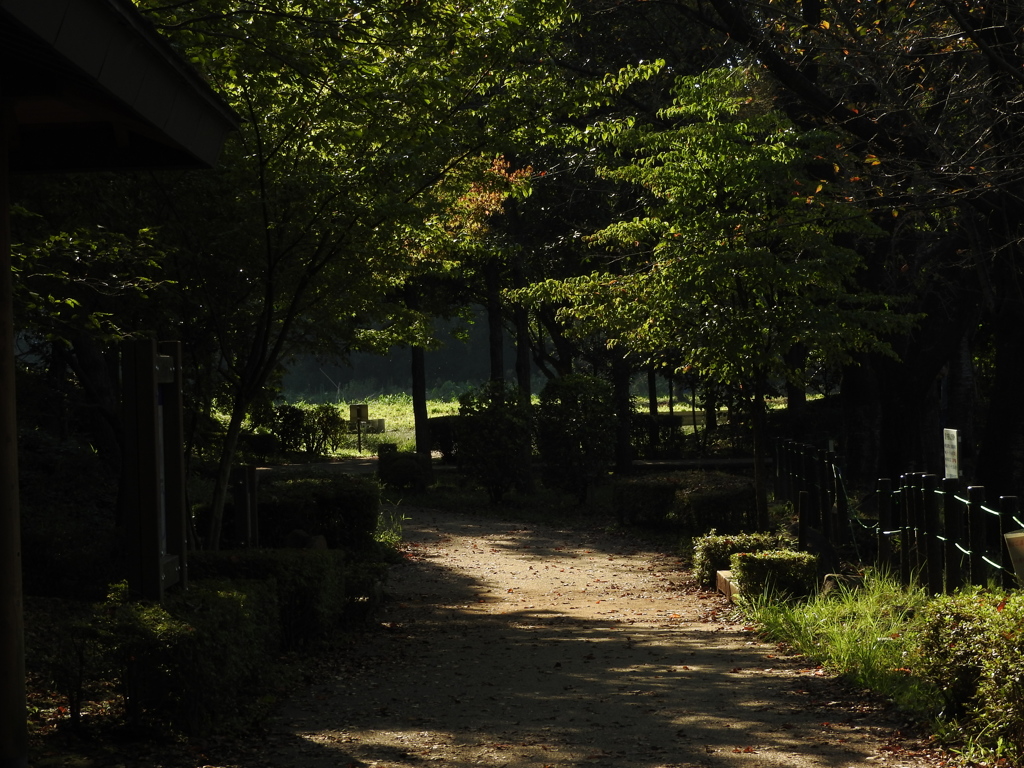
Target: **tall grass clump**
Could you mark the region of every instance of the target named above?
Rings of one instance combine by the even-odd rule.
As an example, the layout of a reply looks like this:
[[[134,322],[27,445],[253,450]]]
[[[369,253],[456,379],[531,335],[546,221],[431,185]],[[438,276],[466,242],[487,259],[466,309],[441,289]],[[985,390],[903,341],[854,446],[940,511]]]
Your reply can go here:
[[[762,597],[741,598],[744,611],[770,640],[786,644],[859,687],[877,692],[889,698],[904,711],[927,718],[935,716],[941,705],[941,698],[933,685],[909,669],[919,646],[918,614],[929,602],[922,589],[904,587],[894,580],[878,574],[868,574],[859,587],[841,586],[803,601],[775,601]]]

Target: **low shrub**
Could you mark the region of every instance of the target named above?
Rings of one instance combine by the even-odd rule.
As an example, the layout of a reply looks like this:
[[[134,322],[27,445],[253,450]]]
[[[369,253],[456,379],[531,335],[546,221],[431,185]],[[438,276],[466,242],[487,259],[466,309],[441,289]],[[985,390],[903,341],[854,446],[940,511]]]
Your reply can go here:
[[[682,479],[679,473],[669,475],[643,475],[616,479],[612,489],[612,503],[615,514],[620,524],[653,523],[662,523],[672,519],[676,511],[677,495],[680,490]]]
[[[1024,760],[1024,669],[1021,661],[1024,657],[1024,597],[1015,592],[1007,595],[994,605],[990,601],[988,608],[997,615],[989,615],[988,631],[981,641],[989,648],[982,659],[980,680],[971,723],[972,735],[980,742],[991,749],[993,757],[1006,760],[1009,765],[1021,765]]]
[[[958,719],[975,706],[986,653],[990,645],[979,640],[992,633],[992,626],[1000,617],[997,608],[1000,598],[975,587],[952,595],[938,595],[922,609],[920,617],[920,655],[915,665],[921,675],[934,683],[944,700],[944,717]]]
[[[730,556],[730,568],[739,585],[741,593],[745,595],[764,595],[774,599],[805,597],[816,592],[817,570],[817,557],[809,553],[786,549],[736,553]]]
[[[275,480],[261,485],[259,492],[260,537],[263,544],[269,546],[282,546],[290,531],[301,529],[312,535],[323,535],[331,548],[363,549],[372,545],[373,536],[377,529],[380,506],[380,488],[375,479],[367,476],[339,474]]]
[[[1024,758],[1024,677],[1020,661],[1024,656],[1024,595],[1018,592],[992,592],[975,587],[930,601],[921,611],[919,652],[915,668],[940,691],[944,704],[941,720],[957,729],[961,740],[968,745],[973,759],[988,761],[1004,760],[1006,765],[1019,765]]]
[[[586,501],[589,489],[605,475],[614,461],[616,418],[612,387],[606,379],[582,374],[571,374],[563,377],[549,380],[540,394],[536,414],[537,447],[543,466],[543,479],[546,486],[563,490],[574,495],[581,506]]]
[[[302,449],[311,454],[320,455],[338,451],[343,443],[348,430],[348,423],[336,405],[324,403],[313,406],[300,406],[288,404],[280,404],[274,408],[270,428],[280,447],[286,451],[298,451]]]
[[[513,486],[525,484],[529,476],[532,439],[530,406],[522,402],[519,388],[501,381],[492,381],[459,397],[459,417],[456,438],[458,442],[460,467],[487,492],[491,503],[499,503]]]
[[[346,572],[349,567],[349,558],[344,552],[336,550],[263,550],[210,552],[203,551],[190,554],[189,567],[191,578],[205,580],[260,581],[269,583],[280,607],[278,625],[282,649],[289,650],[323,639],[338,628],[351,596],[346,584]]]
[[[378,457],[378,475],[380,482],[389,487],[419,491],[424,491],[432,482],[431,456],[410,451],[396,451],[381,452]]]
[[[265,694],[272,681],[271,655],[276,651],[277,601],[273,590],[264,582],[194,583],[189,591],[170,594],[163,605],[129,600],[126,584],[115,585],[106,602],[99,606],[92,624],[108,660],[118,672],[127,720],[133,725],[152,724],[190,735],[203,735],[226,728],[250,726],[264,716],[268,701]]]
[[[751,480],[747,477],[720,472],[688,471],[654,475],[639,475],[617,480],[613,492],[613,506],[620,523],[644,523],[666,524],[692,534],[702,534],[713,528],[723,533],[732,534],[742,532],[757,506]]]
[[[443,463],[452,464],[456,462],[458,446],[457,439],[459,416],[452,414],[433,416],[428,418],[427,422],[432,449],[439,451]]]
[[[714,587],[717,571],[729,569],[731,555],[740,552],[754,552],[768,550],[791,549],[795,542],[787,534],[775,533],[747,533],[731,535],[719,535],[714,529],[708,534],[694,540],[693,572],[698,582],[705,587]]]

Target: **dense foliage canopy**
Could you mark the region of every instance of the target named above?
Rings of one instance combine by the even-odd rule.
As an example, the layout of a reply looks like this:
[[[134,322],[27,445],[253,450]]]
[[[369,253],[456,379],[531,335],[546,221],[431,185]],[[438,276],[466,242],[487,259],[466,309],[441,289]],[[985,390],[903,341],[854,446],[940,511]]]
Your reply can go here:
[[[221,475],[214,506],[222,505],[237,440],[293,355],[343,356],[351,350],[431,345],[429,319],[484,305],[496,340],[507,330],[517,340],[517,371],[528,355],[549,376],[592,372],[612,378],[620,402],[623,379],[644,368],[687,373],[702,385],[739,391],[755,417],[769,392],[784,385],[803,390],[815,374],[839,382],[847,419],[843,439],[852,477],[862,481],[940,460],[939,426],[961,429],[969,472],[1000,492],[1016,493],[1024,477],[1024,410],[1015,388],[1024,375],[1024,300],[1018,273],[1024,183],[1018,138],[1022,120],[1024,11],[1006,0],[965,4],[937,0],[900,4],[835,0],[616,2],[609,0],[387,0],[372,4],[318,0],[138,0],[139,8],[206,77],[243,119],[215,172],[30,181],[17,191],[19,322],[38,362],[68,371],[99,402],[116,402],[116,385],[103,369],[119,338],[151,334],[185,341],[197,451],[215,409],[231,414],[216,442]],[[505,370],[492,358],[492,378]]]

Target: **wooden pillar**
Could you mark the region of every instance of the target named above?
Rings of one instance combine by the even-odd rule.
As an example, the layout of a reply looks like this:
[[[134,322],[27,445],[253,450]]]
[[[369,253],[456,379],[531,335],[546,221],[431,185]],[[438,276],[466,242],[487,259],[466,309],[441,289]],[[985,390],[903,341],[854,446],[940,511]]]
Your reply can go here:
[[[158,343],[158,351],[162,362],[158,385],[163,409],[162,424],[164,470],[164,506],[166,533],[166,548],[161,562],[163,580],[165,588],[176,581],[187,589],[187,568],[188,534],[186,482],[184,443],[183,370],[181,344],[176,341]]]
[[[889,573],[893,572],[893,563],[891,542],[892,518],[892,483],[890,478],[880,478],[877,483],[878,513],[878,536],[877,541],[878,549],[877,560],[879,568],[884,572]]]
[[[983,559],[986,551],[986,538],[985,533],[986,521],[984,516],[988,514],[982,508],[985,501],[985,491],[983,486],[969,486],[968,491],[968,499],[967,524],[969,540],[970,560],[970,584],[978,586],[984,586],[986,582],[986,566]]]
[[[942,594],[944,581],[944,552],[940,535],[940,509],[938,492],[939,484],[939,479],[937,475],[927,474],[923,478],[923,487],[924,495],[923,512],[925,545],[926,583],[931,595]]]
[[[1005,534],[1011,530],[1011,524],[1019,513],[1019,504],[1016,496],[1000,496],[999,513],[999,527],[998,556],[997,561],[1002,567],[1002,576],[1001,583],[1004,588],[1011,588],[1017,586],[1015,570],[1011,561],[1005,539]]]
[[[170,354],[158,354],[157,343],[149,339],[125,343],[122,353],[122,389],[125,441],[121,519],[125,532],[125,545],[129,587],[136,596],[155,601],[162,601],[165,588],[186,580],[186,526],[184,506],[184,458],[182,452],[182,408],[180,398],[181,362],[177,343],[164,343],[159,349]]]
[[[9,190],[6,107],[0,98],[0,768],[28,768],[28,753],[24,651],[22,565],[17,450],[17,431],[15,401],[15,372]]]
[[[955,478],[945,478],[943,482],[944,501],[943,510],[943,527],[945,538],[945,593],[951,594],[962,587],[964,583],[963,553],[960,548],[967,539],[964,530],[964,516],[961,503],[956,496],[959,489],[959,480]]]

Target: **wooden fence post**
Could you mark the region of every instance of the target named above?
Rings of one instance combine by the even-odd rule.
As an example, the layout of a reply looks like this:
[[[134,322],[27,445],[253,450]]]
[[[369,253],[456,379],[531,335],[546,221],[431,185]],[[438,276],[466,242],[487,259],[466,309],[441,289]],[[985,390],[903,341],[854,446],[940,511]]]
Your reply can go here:
[[[785,440],[780,438],[776,440],[775,447],[775,494],[777,500],[790,501],[786,484],[787,460]]]
[[[985,552],[985,532],[986,528],[984,515],[987,514],[982,508],[985,498],[984,486],[969,486],[968,491],[968,501],[967,520],[970,567],[970,584],[978,586],[984,585],[986,580],[984,556]]]
[[[837,455],[833,450],[826,453],[827,468],[830,473],[830,484],[833,490],[833,497],[835,501],[836,515],[837,540],[841,543],[847,542],[851,534],[850,530],[849,509],[841,472],[838,465]]]
[[[905,585],[910,584],[912,572],[911,558],[912,540],[910,525],[910,511],[913,493],[910,484],[909,475],[903,475],[901,479],[901,489],[894,506],[893,523],[893,528],[899,532],[899,547],[898,556],[900,581]]]
[[[814,475],[813,455],[810,446],[802,445],[800,449],[800,473],[799,492],[808,494],[806,501],[802,500],[806,513],[807,525],[821,531],[820,514],[817,504],[817,500],[812,479]]]
[[[806,551],[808,547],[808,534],[810,511],[810,495],[806,490],[800,490],[797,495],[798,529],[798,549],[802,551]]]
[[[937,493],[939,485],[939,477],[933,474],[925,474],[922,479],[922,489],[924,494],[923,513],[925,545],[926,584],[931,595],[941,594],[943,590],[943,549],[940,537],[940,524],[939,501]]]
[[[878,515],[877,550],[877,560],[880,567],[884,572],[891,573],[893,569],[892,554],[890,535],[892,528],[892,481],[888,478],[882,478],[877,481]]]
[[[816,449],[812,452],[814,472],[813,477],[815,485],[814,491],[817,501],[817,505],[820,511],[821,532],[825,541],[832,545],[834,541],[834,531],[831,500],[828,488],[826,465],[824,452]]]
[[[1015,570],[1010,559],[1004,536],[1011,529],[1011,523],[1018,514],[1018,500],[1016,496],[1001,496],[999,508],[1000,513],[999,556],[998,561],[1002,567],[1002,586],[1009,588],[1017,585]]]
[[[959,489],[959,480],[955,478],[945,478],[942,483],[944,496],[943,513],[943,528],[945,536],[945,591],[949,595],[964,585],[963,573],[962,556],[958,543],[965,539],[963,508],[956,495]]]

